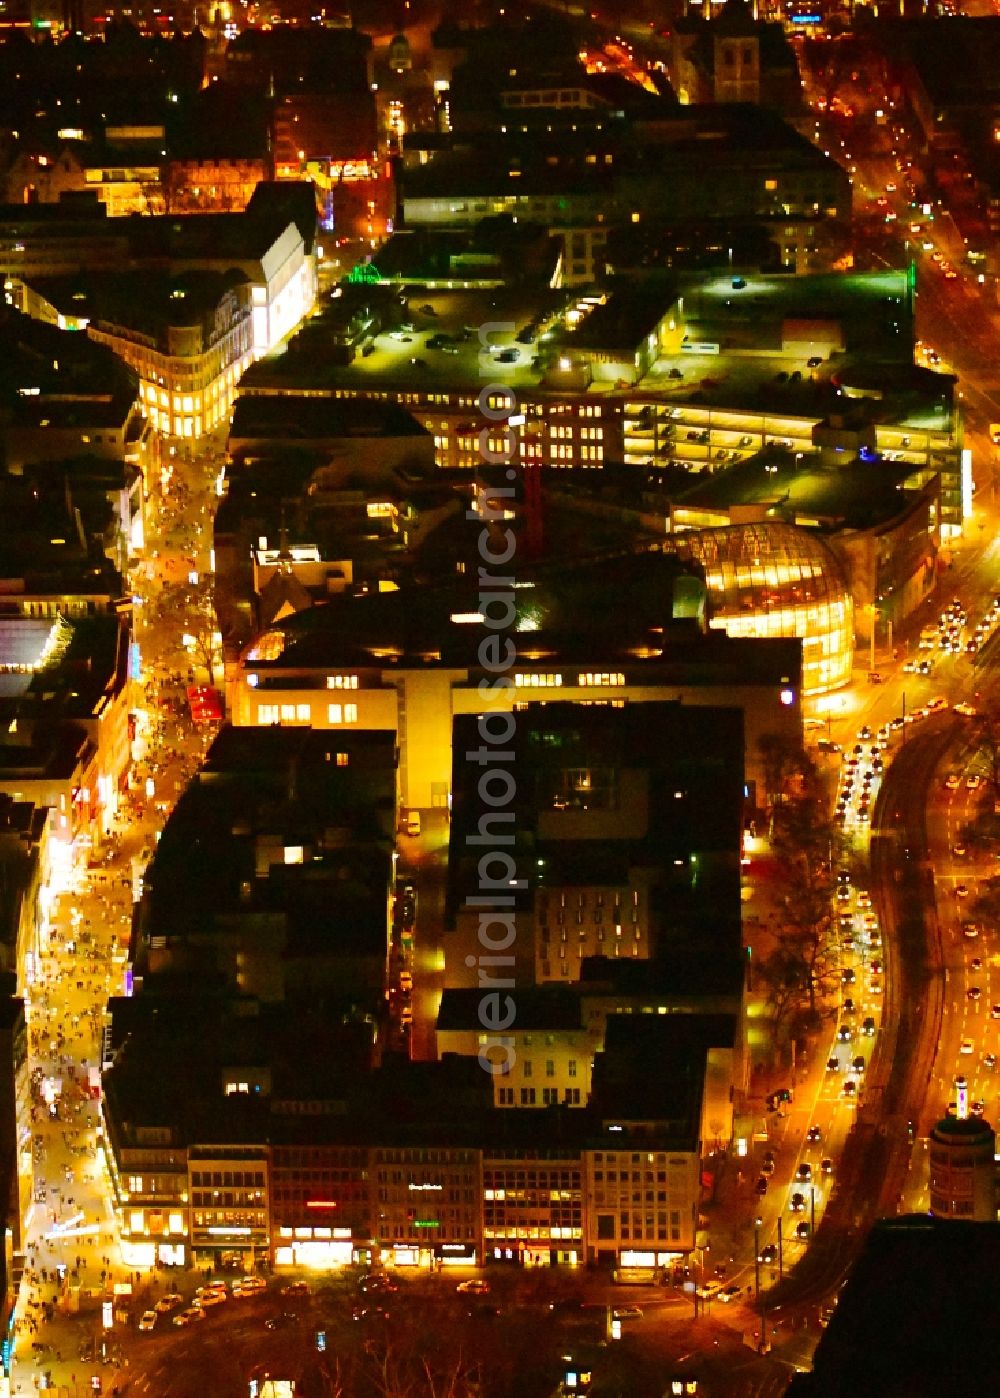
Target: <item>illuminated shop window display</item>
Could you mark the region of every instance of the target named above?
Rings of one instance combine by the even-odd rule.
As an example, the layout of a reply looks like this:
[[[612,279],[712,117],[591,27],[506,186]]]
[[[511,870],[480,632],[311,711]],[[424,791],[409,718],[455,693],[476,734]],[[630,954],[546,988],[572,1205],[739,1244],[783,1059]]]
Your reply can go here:
[[[675,540],[676,551],[702,565],[710,600],[710,626],[736,637],[801,637],[803,644],[803,694],[820,695],[850,683],[854,649],[853,605],[841,565],[822,539],[811,532],[780,522],[762,522],[684,533]]]

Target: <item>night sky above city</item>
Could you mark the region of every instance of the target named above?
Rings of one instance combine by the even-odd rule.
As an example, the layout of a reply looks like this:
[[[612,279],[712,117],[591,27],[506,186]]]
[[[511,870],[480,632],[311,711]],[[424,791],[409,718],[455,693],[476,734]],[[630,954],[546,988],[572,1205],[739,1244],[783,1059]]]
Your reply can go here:
[[[826,0],[387,0],[206,6],[0,0],[0,1200],[0,1396],[163,1398],[974,1398],[1000,1382],[1000,1156],[1000,515],[1000,13],[993,4],[838,5]]]

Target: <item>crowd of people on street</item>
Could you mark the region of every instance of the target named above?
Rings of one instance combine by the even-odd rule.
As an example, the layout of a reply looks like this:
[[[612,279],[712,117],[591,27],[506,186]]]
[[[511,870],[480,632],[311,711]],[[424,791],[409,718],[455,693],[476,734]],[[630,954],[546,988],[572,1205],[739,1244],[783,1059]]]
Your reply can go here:
[[[106,1329],[105,1301],[131,1309],[149,1300],[162,1283],[154,1274],[134,1270],[123,1256],[116,1229],[108,1168],[101,1149],[100,1083],[108,998],[124,994],[135,896],[169,810],[197,770],[214,735],[213,726],[193,726],[185,688],[197,678],[182,641],[185,616],[160,616],[148,605],[166,580],[178,573],[190,574],[209,549],[203,533],[212,515],[184,474],[205,485],[206,463],[189,461],[172,469],[169,492],[148,504],[147,535],[153,546],[144,564],[132,570],[135,628],[143,659],[135,705],[138,717],[129,782],[108,825],[90,837],[64,887],[48,906],[28,968],[26,992],[33,1180],[22,1276],[14,1321],[13,1394],[29,1394],[61,1384],[74,1394],[89,1392],[98,1363],[127,1363],[113,1328]],[[127,1379],[102,1379],[104,1393],[127,1392]]]

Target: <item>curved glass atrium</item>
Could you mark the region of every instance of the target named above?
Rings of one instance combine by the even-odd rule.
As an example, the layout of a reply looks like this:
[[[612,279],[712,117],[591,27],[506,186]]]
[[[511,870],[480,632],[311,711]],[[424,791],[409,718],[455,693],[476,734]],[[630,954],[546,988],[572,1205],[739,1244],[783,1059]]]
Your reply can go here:
[[[853,604],[840,562],[818,535],[789,524],[769,521],[687,532],[674,537],[668,546],[702,566],[710,598],[710,625],[740,637],[800,637],[803,643],[803,694],[817,696],[850,682],[854,648]]]

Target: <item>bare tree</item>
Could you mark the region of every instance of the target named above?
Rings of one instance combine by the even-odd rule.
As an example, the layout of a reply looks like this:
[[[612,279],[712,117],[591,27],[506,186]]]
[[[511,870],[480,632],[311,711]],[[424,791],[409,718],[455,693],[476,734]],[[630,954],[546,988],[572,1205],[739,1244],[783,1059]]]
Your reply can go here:
[[[985,758],[988,766],[988,780],[992,790],[994,802],[1000,801],[1000,705],[994,703],[985,706],[974,720],[972,734],[974,744]]]
[[[172,621],[182,628],[182,633],[190,637],[190,651],[196,663],[207,671],[209,684],[214,686],[217,667],[221,664],[222,658],[213,584],[201,581],[197,584],[185,582],[167,584],[159,593],[155,608],[158,618],[163,621]]]
[[[781,897],[780,921],[777,930],[777,947],[757,968],[769,989],[769,999],[775,1023],[783,1025],[798,1018],[811,1028],[819,1017],[820,1001],[835,984],[838,964],[835,925],[832,909],[834,886],[833,861],[840,841],[825,813],[818,775],[810,755],[778,735],[767,735],[759,742],[770,791],[775,798],[770,815],[770,845]]]

